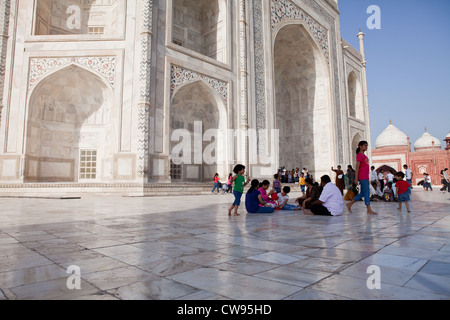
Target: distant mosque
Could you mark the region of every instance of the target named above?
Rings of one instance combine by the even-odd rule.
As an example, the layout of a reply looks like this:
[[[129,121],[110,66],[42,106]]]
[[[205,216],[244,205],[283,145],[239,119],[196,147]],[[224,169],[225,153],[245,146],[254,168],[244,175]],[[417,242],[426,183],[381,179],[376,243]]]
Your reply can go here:
[[[416,186],[424,177],[424,173],[428,173],[432,180],[432,184],[436,185],[440,185],[440,171],[450,166],[450,132],[443,140],[446,144],[443,150],[441,140],[430,134],[425,127],[425,132],[414,144],[414,152],[411,151],[411,145],[410,138],[403,132],[396,127],[392,123],[377,137],[375,145],[376,149],[372,150],[372,162],[378,172],[380,169],[389,170],[395,172],[402,171],[405,164],[413,171],[413,182]]]

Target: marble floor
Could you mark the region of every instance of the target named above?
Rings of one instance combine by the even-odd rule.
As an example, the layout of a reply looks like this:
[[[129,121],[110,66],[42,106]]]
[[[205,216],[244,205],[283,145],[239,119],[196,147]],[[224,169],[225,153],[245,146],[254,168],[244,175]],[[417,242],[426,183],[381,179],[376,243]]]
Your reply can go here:
[[[233,195],[212,195],[146,198],[87,196],[77,199],[34,199],[0,198],[0,300],[17,299],[48,299],[79,300],[108,299],[217,300],[299,300],[303,299],[364,300],[431,300],[450,299],[450,194],[420,190],[413,191],[410,213],[396,211],[397,204],[375,202],[372,207],[379,212],[379,216],[367,216],[363,203],[355,204],[353,214],[346,213],[341,217],[324,217],[306,216],[300,212],[279,211],[271,215],[248,215],[241,206],[241,217],[227,217],[227,208],[233,201]],[[80,273],[79,278],[67,271],[70,266],[77,266]],[[380,279],[380,288],[370,289],[368,285],[374,279]],[[68,282],[81,285],[79,289],[69,289]],[[377,266],[379,273],[368,272],[371,266]]]

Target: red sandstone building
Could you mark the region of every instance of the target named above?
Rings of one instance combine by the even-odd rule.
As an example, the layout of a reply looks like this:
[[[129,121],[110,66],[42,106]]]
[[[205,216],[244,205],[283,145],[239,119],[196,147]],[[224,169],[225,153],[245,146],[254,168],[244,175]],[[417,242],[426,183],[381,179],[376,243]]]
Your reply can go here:
[[[424,173],[428,173],[431,177],[432,185],[441,185],[440,171],[446,168],[450,168],[450,132],[444,139],[446,148],[442,150],[442,144],[440,140],[434,137],[425,130],[425,134],[414,143],[414,152],[411,151],[411,143],[409,137],[395,126],[391,124],[380,134],[376,141],[376,149],[372,150],[372,163],[378,171],[382,169],[392,170],[394,173],[398,171],[403,171],[403,165],[406,164],[410,167],[414,175],[412,180],[415,186],[424,178]]]

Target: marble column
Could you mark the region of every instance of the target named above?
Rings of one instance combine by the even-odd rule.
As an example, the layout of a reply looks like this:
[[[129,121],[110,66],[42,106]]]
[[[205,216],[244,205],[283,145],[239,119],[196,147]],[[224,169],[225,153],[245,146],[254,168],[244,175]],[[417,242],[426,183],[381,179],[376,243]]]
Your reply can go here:
[[[5,68],[8,38],[9,23],[10,7],[10,0],[2,0],[0,3],[0,127],[1,127],[3,103],[3,98],[5,75]]]
[[[143,183],[148,182],[149,172],[149,136],[151,97],[150,91],[151,81],[151,65],[152,61],[151,57],[152,51],[152,44],[153,4],[154,0],[141,0],[141,6],[142,14],[140,40],[141,59],[140,64],[140,99],[138,109],[139,107],[138,142],[138,176],[143,179]]]
[[[239,61],[240,83],[240,129],[245,132],[247,132],[249,126],[248,119],[248,77],[247,48],[247,35],[248,31],[247,16],[247,0],[239,0]],[[246,134],[241,137],[240,154],[240,160],[247,168],[247,173],[249,173],[248,161],[249,157],[248,152],[248,140]]]

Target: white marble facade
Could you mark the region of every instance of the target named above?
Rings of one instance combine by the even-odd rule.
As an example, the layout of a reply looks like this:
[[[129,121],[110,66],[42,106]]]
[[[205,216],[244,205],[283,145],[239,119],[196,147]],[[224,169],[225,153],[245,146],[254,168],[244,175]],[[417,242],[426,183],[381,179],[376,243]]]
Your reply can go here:
[[[370,141],[367,93],[364,55],[340,38],[338,5],[336,0],[99,0],[12,0],[0,2],[0,26],[6,35],[1,43],[0,106],[0,185],[17,187],[55,183],[68,188],[83,185],[110,186],[131,187],[134,193],[141,186],[171,182],[186,183],[210,182],[216,171],[224,178],[238,162],[246,165],[250,177],[271,178],[278,167],[306,167],[316,176],[330,173],[331,166],[352,164],[354,143],[362,138]],[[190,146],[177,153],[191,162],[175,163],[174,147]],[[191,142],[176,136],[177,132],[190,133]],[[206,156],[215,157],[215,161],[207,161]],[[218,135],[208,135],[215,129]]]

